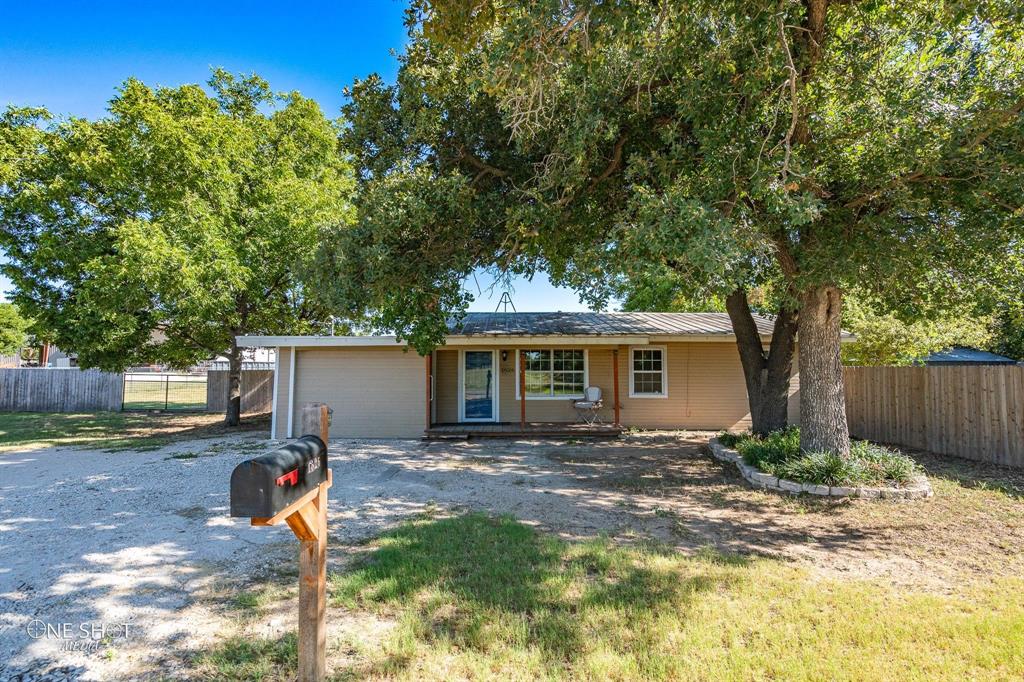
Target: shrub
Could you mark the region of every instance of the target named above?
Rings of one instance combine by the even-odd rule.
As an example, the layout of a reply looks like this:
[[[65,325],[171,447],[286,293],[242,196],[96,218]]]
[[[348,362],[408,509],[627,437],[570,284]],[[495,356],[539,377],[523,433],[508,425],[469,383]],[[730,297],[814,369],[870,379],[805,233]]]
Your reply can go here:
[[[743,439],[751,437],[749,433],[733,433],[724,431],[716,435],[719,442],[726,447],[733,448]]]
[[[864,470],[858,461],[852,458],[844,458],[834,453],[809,453],[786,461],[776,467],[775,475],[792,481],[815,483],[823,485],[835,486],[864,481]]]
[[[873,480],[889,481],[902,484],[910,481],[919,472],[919,467],[913,460],[899,452],[864,441],[851,441],[851,459],[857,459],[867,471],[867,477]]]
[[[799,429],[792,427],[763,437],[747,434],[719,434],[721,444],[736,449],[747,464],[767,473],[792,481],[834,486],[845,485],[897,485],[909,483],[920,469],[912,460],[899,452],[864,441],[851,441],[850,457],[845,458],[829,453],[806,453],[801,451]]]
[[[800,455],[799,436],[799,428],[792,427],[787,429],[774,432],[763,438],[750,436],[740,441],[736,447],[746,463],[769,473],[777,475],[774,470],[777,466]]]

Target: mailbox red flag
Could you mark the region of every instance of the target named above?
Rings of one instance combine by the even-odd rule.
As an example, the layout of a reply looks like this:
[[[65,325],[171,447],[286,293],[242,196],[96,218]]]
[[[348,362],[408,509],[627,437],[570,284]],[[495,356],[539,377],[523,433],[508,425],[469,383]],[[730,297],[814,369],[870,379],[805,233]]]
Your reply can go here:
[[[298,484],[298,467],[277,478],[275,482],[277,486],[282,486],[289,484],[293,486]]]

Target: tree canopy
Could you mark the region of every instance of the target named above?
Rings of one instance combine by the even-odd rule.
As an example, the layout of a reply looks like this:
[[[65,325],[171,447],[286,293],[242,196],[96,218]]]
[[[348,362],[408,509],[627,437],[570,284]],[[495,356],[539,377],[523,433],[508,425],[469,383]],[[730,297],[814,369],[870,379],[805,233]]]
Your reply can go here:
[[[1024,362],[1024,303],[1019,300],[1015,303],[1006,303],[996,316],[996,333],[992,349],[996,352],[1018,360]]]
[[[980,314],[975,306],[965,305],[958,310],[932,311],[932,316],[902,319],[872,300],[854,292],[845,292],[841,327],[855,336],[854,341],[843,343],[842,352],[843,363],[847,365],[877,365],[894,366],[915,364],[929,354],[956,346],[966,346],[999,351],[1010,344],[1014,338],[1010,306],[1000,306],[999,313]],[[686,287],[675,278],[659,278],[629,282],[622,287],[622,310],[627,311],[699,312],[720,312],[725,310],[725,301],[718,297],[703,299],[688,298],[682,292]],[[776,304],[770,291],[760,288],[748,292],[751,305],[762,313],[768,313]]]
[[[930,354],[957,346],[988,348],[994,345],[993,331],[994,321],[991,317],[978,317],[968,314],[916,320],[907,322],[890,313],[878,313],[872,306],[856,298],[848,298],[843,312],[843,327],[855,335],[855,341],[843,345],[843,364],[858,365],[909,365],[917,363]]]
[[[17,306],[10,303],[0,302],[0,354],[9,355],[18,352],[23,346],[27,338],[27,333],[30,321],[21,316]]]
[[[60,347],[77,353],[81,365],[114,370],[152,361],[180,368],[227,352],[234,374],[228,421],[237,421],[237,373],[241,358],[233,337],[246,333],[302,333],[315,329],[328,315],[303,284],[324,235],[351,218],[352,171],[337,149],[338,124],[326,118],[316,103],[295,92],[275,95],[259,76],[237,77],[218,69],[205,88],[195,85],[154,89],[135,79],[126,80],[110,103],[108,116],[95,121],[74,118],[56,121],[45,109],[8,109],[0,119],[0,243],[10,259],[3,269],[15,285],[14,300]]]
[[[982,281],[1004,288],[1000,258],[1021,243],[1021,188],[1024,146],[1024,31],[1019,3],[841,2],[822,0],[632,3],[542,1],[528,4],[437,0],[415,3],[409,14],[410,38],[395,85],[374,77],[353,84],[343,144],[355,157],[363,187],[357,227],[339,242],[337,295],[353,309],[374,311],[378,321],[423,350],[442,341],[446,317],[467,305],[460,283],[476,267],[495,267],[519,274],[545,268],[555,282],[574,286],[585,299],[600,304],[620,277],[637,281],[670,275],[685,283],[685,296],[702,300],[770,282],[799,317],[803,446],[841,452],[848,448],[839,357],[839,324],[843,289],[859,287],[894,311],[940,308]]]

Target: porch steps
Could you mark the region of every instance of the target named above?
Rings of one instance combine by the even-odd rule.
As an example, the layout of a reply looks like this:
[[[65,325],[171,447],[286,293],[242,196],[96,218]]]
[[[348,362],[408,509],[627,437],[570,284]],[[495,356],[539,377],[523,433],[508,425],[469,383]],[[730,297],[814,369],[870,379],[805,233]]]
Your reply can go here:
[[[426,441],[462,441],[469,440],[469,434],[465,433],[461,434],[455,433],[433,433],[428,430],[425,433],[422,439]]]
[[[425,430],[424,440],[461,440],[479,438],[566,438],[611,439],[618,438],[624,429],[611,424],[599,424],[532,422],[524,425],[514,422],[505,423],[439,424]]]

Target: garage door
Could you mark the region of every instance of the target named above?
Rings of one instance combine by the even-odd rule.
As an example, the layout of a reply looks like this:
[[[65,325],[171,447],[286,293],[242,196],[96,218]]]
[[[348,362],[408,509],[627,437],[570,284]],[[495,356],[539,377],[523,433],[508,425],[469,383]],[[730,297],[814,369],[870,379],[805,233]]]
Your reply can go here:
[[[294,424],[300,424],[299,410],[304,402],[324,402],[334,410],[330,433],[331,437],[374,438],[417,438],[422,436],[425,423],[425,360],[414,352],[405,352],[399,348],[347,348],[343,349],[299,349],[296,358],[296,374],[294,392]]]

